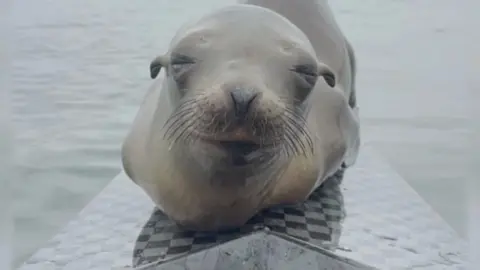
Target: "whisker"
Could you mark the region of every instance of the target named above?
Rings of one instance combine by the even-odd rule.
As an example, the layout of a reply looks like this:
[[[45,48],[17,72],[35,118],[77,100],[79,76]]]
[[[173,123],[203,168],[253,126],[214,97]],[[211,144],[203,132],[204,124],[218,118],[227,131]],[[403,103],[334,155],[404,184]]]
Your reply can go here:
[[[196,94],[191,94],[185,97],[180,101],[180,105],[174,109],[174,112],[177,112],[181,110],[186,107],[191,107],[204,101],[208,98],[204,96],[200,93]]]
[[[183,110],[181,111],[180,111],[171,116],[165,124],[164,125],[164,129],[165,127],[168,131],[168,128],[172,127],[176,122],[177,121],[181,119],[185,118],[185,116],[195,113],[191,110]]]
[[[289,122],[293,124],[297,129],[299,133],[303,135],[302,137],[305,139],[311,151],[313,151],[313,141],[307,129],[306,128],[306,121],[304,117],[295,112],[291,110],[286,110],[287,113],[285,115],[289,120]]]
[[[181,129],[177,129],[177,132],[174,133],[176,138],[175,139],[175,140],[182,139],[185,135],[188,130],[189,132],[190,127],[194,126],[197,122],[195,119],[187,118],[185,118],[181,125]]]
[[[305,146],[303,143],[299,134],[292,128],[291,121],[287,120],[286,122],[285,120],[285,134],[287,135],[286,138],[290,139],[292,144],[294,148],[295,154],[300,154],[302,151],[303,149],[303,152],[307,150],[305,150]]]
[[[283,147],[281,148],[284,153],[286,156],[290,156],[294,155],[295,151],[296,151],[294,145],[295,145],[293,140],[291,137],[290,133],[287,131],[284,135],[284,140]]]
[[[165,138],[169,140],[173,138],[180,130],[183,130],[182,127],[185,128],[185,124],[190,122],[192,121],[191,118],[192,117],[195,115],[194,112],[190,112],[190,114],[188,114],[184,115],[189,117],[183,117],[174,122],[172,122],[172,124],[167,130],[164,134]]]
[[[173,143],[176,143],[177,141],[181,141],[187,144],[191,143],[191,142],[194,137],[195,136],[191,136],[193,132],[192,131],[196,129],[194,128],[197,124],[197,122],[191,121],[190,122],[188,125],[187,124],[181,133],[177,136]]]
[[[170,116],[164,124],[162,128],[163,129],[164,129],[165,134],[169,133],[171,129],[175,127],[178,123],[180,120],[180,123],[183,119],[188,118],[192,115],[195,115],[195,111],[188,108],[186,108],[184,109],[176,112]]]

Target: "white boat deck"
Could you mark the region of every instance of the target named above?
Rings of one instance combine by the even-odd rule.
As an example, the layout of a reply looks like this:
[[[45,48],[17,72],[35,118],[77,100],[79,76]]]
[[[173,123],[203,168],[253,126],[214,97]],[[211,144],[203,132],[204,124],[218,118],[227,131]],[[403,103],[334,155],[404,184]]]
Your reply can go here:
[[[343,181],[339,186],[333,180],[317,194],[318,198],[306,203],[312,205],[322,203],[324,226],[324,248],[330,244],[330,249],[336,254],[379,269],[465,269],[466,251],[467,245],[411,187],[387,164],[370,148],[364,146],[356,165],[346,171]],[[165,259],[171,250],[174,254],[188,253],[198,236],[183,236],[183,240],[191,244],[187,247],[171,247],[177,243],[170,235],[167,246],[161,244],[168,232],[163,228],[165,220],[158,211],[152,214],[154,207],[149,198],[121,172],[90,204],[83,209],[76,219],[71,222],[43,248],[38,250],[19,270],[40,270],[61,269],[70,270],[131,269],[132,264],[140,266],[142,258]],[[282,223],[287,235],[301,236],[302,232],[291,229],[290,225]],[[309,223],[309,215],[315,214],[316,210],[305,210],[304,223]],[[285,210],[284,221],[297,217],[290,216]],[[310,231],[309,241],[315,244],[314,234]],[[296,260],[301,260],[303,255],[297,254]],[[316,232],[323,231],[320,224]],[[311,228],[311,223],[304,227]],[[267,228],[272,224],[266,222]]]

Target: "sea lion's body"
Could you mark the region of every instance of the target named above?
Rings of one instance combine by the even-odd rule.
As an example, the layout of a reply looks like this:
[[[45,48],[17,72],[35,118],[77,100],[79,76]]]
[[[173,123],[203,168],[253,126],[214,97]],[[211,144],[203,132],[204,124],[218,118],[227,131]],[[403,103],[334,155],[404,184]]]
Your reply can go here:
[[[264,8],[247,5],[237,5],[216,11],[182,28],[172,41],[168,55],[193,55],[194,63],[179,63],[173,64],[163,58],[152,61],[152,77],[159,76],[148,93],[136,117],[122,149],[124,169],[128,176],[146,192],[159,208],[179,224],[200,230],[209,230],[240,226],[260,210],[274,205],[295,203],[303,200],[329,176],[337,171],[342,165],[350,166],[356,159],[359,142],[359,125],[355,111],[353,51],[337,26],[325,1],[302,1],[317,5],[315,9],[302,4],[294,7],[294,14],[290,8],[295,1],[285,0],[246,1]],[[290,74],[290,65],[299,61],[313,67],[322,76],[308,89],[311,74],[300,69],[301,78]],[[247,96],[254,105],[244,106]],[[250,111],[237,111],[241,104]],[[167,67],[167,73],[159,73],[160,67]],[[185,107],[192,107],[184,112],[176,113]],[[231,94],[233,101],[226,101]],[[291,106],[292,114],[286,113]],[[189,122],[188,118],[198,119]],[[246,23],[239,25],[239,20]]]

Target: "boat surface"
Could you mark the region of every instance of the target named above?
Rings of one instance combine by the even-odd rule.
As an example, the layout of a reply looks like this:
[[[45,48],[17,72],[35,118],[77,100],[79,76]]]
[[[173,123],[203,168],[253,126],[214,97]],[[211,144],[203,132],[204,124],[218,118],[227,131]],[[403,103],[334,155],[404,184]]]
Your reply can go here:
[[[181,230],[162,213],[156,209],[148,197],[122,172],[58,234],[21,266],[20,270],[81,269],[141,269],[146,270],[175,269],[332,269],[465,269],[466,244],[447,224],[373,149],[364,146],[355,167],[340,171],[329,179],[303,204],[269,209],[260,213],[243,227],[237,230],[215,233],[200,233]]]

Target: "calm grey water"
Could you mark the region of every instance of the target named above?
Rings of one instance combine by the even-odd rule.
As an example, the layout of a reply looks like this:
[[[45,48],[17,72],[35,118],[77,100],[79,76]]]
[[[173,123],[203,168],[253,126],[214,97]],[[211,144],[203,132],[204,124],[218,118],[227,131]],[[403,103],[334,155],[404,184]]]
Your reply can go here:
[[[20,170],[20,178],[13,181],[15,204],[15,260],[17,265],[45,242],[68,221],[120,171],[119,146],[150,83],[148,66],[151,59],[164,51],[170,38],[181,23],[216,7],[233,2],[225,0],[154,0],[117,0],[113,1],[77,0],[16,0],[11,18],[14,28],[13,110],[17,139],[15,160]],[[459,233],[463,234],[466,215],[464,208],[466,192],[462,185],[474,174],[467,169],[467,161],[479,158],[467,144],[478,126],[469,110],[472,101],[479,96],[473,92],[473,81],[468,80],[473,71],[473,63],[465,64],[466,52],[476,46],[465,39],[474,30],[465,13],[473,13],[475,0],[437,0],[339,0],[331,2],[340,23],[356,48],[359,60],[359,75],[358,82],[360,109],[363,119],[364,142],[377,148],[399,172]]]

